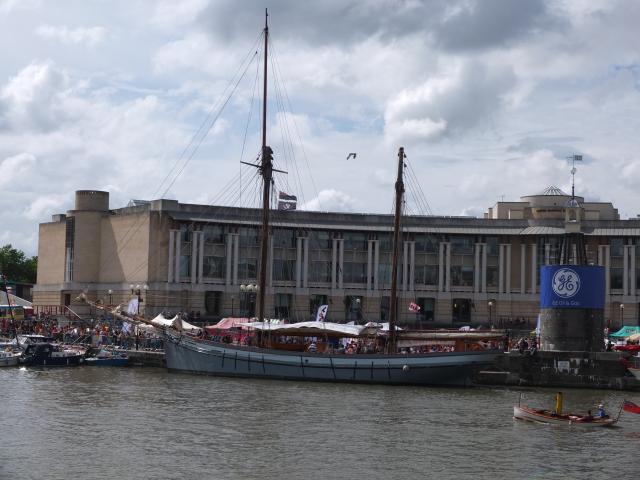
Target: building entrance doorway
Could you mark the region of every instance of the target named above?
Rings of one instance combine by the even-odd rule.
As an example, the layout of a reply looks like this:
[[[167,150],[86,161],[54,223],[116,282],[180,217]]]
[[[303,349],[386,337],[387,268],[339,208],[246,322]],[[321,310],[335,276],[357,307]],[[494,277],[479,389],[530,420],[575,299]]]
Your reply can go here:
[[[471,307],[472,303],[470,299],[459,299],[453,299],[452,306],[452,319],[453,323],[471,323]]]

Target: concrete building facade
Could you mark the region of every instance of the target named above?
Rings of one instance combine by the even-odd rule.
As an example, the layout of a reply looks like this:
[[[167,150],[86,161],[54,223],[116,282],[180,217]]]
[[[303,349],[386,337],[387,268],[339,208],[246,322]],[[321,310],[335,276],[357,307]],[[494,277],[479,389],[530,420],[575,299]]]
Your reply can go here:
[[[607,285],[605,317],[611,326],[640,324],[640,219],[620,220],[617,210],[609,203],[590,203],[577,196],[580,212],[577,218],[567,219],[565,206],[571,197],[553,186],[540,194],[522,197],[520,202],[497,202],[482,218],[462,217],[408,216],[403,221],[403,241],[400,254],[399,285],[399,322],[410,329],[463,324],[508,325],[525,320],[531,325],[539,312],[539,266],[556,263],[561,239],[568,227],[585,233],[588,261],[606,267]],[[254,316],[259,258],[259,211],[254,209],[183,204],[173,200],[133,201],[125,208],[110,209],[108,192],[77,191],[75,209],[52,217],[52,222],[40,224],[38,278],[32,294],[36,305],[69,305],[74,309],[83,310],[76,298],[82,290],[107,303],[122,303],[139,294],[146,316],[160,312],[197,311],[211,320],[225,316]],[[328,319],[335,321],[383,321],[388,318],[391,263],[392,216],[385,215],[290,211],[273,213],[265,310],[270,317],[303,320],[314,318],[319,305],[329,304]],[[408,310],[410,301],[421,306],[418,314]]]

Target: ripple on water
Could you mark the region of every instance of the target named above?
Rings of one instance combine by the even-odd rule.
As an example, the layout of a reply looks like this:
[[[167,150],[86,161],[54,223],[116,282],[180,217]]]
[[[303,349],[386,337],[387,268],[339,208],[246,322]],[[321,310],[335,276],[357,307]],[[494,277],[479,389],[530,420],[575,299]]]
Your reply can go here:
[[[427,477],[442,479],[473,478],[578,478],[629,477],[637,472],[634,461],[640,440],[640,417],[623,416],[623,428],[590,431],[535,425],[512,420],[512,407],[519,393],[508,389],[442,389],[264,381],[171,374],[159,369],[119,369],[82,367],[50,370],[0,369],[2,444],[0,451],[0,478],[80,478],[84,479],[127,478],[187,479],[340,478],[344,477],[409,479]],[[620,404],[624,394],[616,392],[570,390],[564,395],[567,408],[585,409],[604,400],[612,411]],[[552,406],[554,390],[527,390],[525,403]],[[640,402],[639,394],[626,394],[629,399]]]

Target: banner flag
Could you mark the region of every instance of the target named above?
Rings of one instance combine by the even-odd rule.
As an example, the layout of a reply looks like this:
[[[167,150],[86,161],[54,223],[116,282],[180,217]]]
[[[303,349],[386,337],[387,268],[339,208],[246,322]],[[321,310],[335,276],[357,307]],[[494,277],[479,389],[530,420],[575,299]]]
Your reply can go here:
[[[132,298],[129,302],[128,304],[127,311],[128,314],[135,315],[138,313],[138,299],[136,298]]]
[[[325,321],[328,309],[328,305],[320,305],[318,309],[316,319],[316,321]]]
[[[412,301],[409,305],[409,311],[412,312],[416,313],[420,311],[421,309],[421,307],[417,304],[413,302]]]
[[[284,192],[280,191],[279,190],[279,194],[278,199],[281,200],[293,201],[297,201],[297,196],[288,194]]]
[[[281,211],[296,210],[296,202],[289,202],[279,201],[278,204],[278,210]]]
[[[623,410],[631,413],[640,414],[640,406],[630,401],[625,400],[623,404]]]

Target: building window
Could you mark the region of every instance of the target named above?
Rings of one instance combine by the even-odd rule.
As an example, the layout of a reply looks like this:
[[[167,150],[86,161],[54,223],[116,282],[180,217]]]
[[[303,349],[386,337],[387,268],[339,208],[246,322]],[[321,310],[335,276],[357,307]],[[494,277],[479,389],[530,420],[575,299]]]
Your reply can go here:
[[[331,271],[332,261],[311,261],[310,282],[322,282],[327,283],[331,282]]]
[[[432,235],[416,235],[415,240],[415,248],[416,252],[425,253],[430,253],[434,254],[439,252],[439,237]]]
[[[296,235],[295,230],[289,229],[275,229],[273,233],[273,243],[275,248],[297,248],[297,239]]]
[[[610,268],[610,289],[623,289],[623,268]]]
[[[390,285],[391,281],[391,276],[392,268],[391,264],[379,263],[378,266],[378,282],[380,286]]]
[[[487,266],[486,277],[486,283],[487,287],[498,287],[499,280],[498,267],[499,266]]]
[[[290,318],[292,301],[292,294],[275,294],[275,318],[280,319],[286,319]]]
[[[459,298],[453,299],[452,306],[452,319],[454,323],[469,323],[471,320],[471,311],[472,303],[470,299]]]
[[[473,255],[474,243],[475,239],[471,236],[452,236],[450,239],[451,249],[451,253],[455,255]]]
[[[295,281],[295,268],[296,260],[288,260],[274,259],[273,264],[273,280],[280,281]]]
[[[366,283],[366,278],[367,264],[358,262],[344,262],[343,267],[343,283]]]
[[[225,278],[226,272],[226,261],[225,257],[205,256],[203,259],[203,276],[210,278]]]
[[[414,280],[417,285],[423,285],[436,286],[438,283],[438,265],[417,265],[416,267]]]
[[[257,258],[245,258],[239,260],[238,265],[238,278],[242,280],[255,280],[257,277]]]
[[[474,268],[471,266],[467,266],[451,265],[451,286],[463,286],[472,287],[474,279]]]
[[[226,238],[226,232],[224,227],[220,226],[215,226],[207,225],[202,228],[204,238],[204,242],[208,244],[225,244]]]
[[[260,242],[260,238],[258,229],[254,228],[239,228],[239,234],[240,246],[257,246]]]
[[[310,231],[308,236],[309,240],[309,250],[331,250],[333,241],[330,233],[326,231]]]
[[[181,255],[180,258],[180,277],[189,277],[191,274],[191,255]]]
[[[367,243],[368,243],[366,235],[363,233],[345,233],[343,237],[344,239],[344,249],[346,250],[367,251]]]

